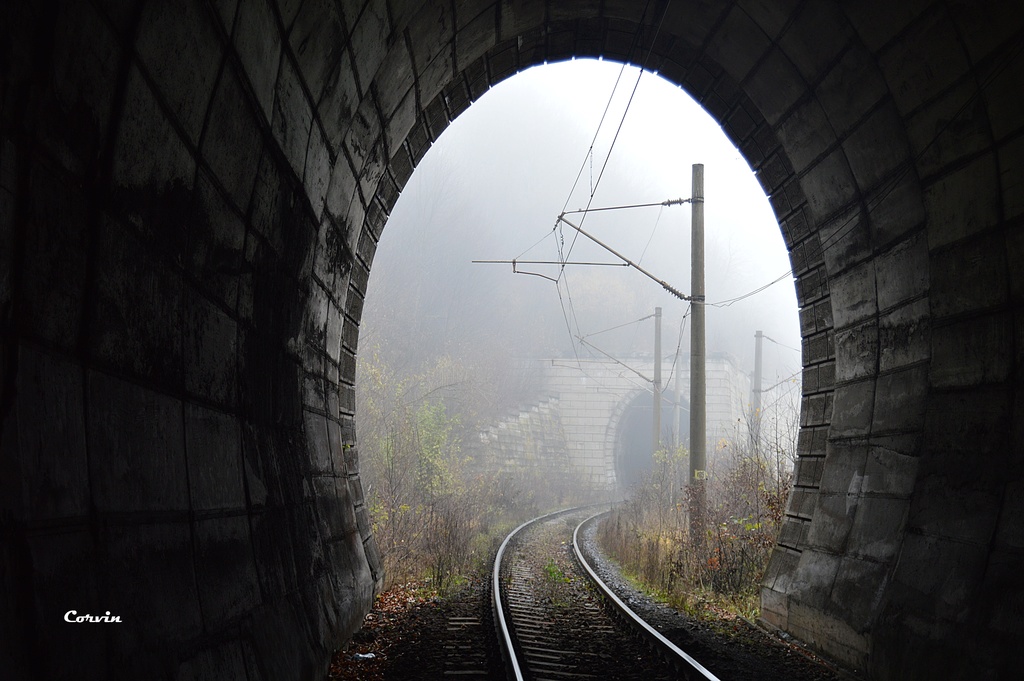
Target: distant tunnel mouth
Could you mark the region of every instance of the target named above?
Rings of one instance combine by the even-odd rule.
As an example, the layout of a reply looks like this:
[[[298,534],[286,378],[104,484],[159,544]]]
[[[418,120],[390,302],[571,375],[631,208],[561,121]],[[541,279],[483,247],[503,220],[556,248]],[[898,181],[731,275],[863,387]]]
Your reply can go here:
[[[653,394],[644,391],[633,398],[623,412],[615,436],[615,471],[619,489],[627,489],[644,482],[654,468],[654,457]],[[679,413],[679,443],[674,439],[672,425],[674,408],[669,395],[662,398],[661,415],[661,447],[670,448],[679,444],[688,448],[689,440],[688,403],[683,399]]]

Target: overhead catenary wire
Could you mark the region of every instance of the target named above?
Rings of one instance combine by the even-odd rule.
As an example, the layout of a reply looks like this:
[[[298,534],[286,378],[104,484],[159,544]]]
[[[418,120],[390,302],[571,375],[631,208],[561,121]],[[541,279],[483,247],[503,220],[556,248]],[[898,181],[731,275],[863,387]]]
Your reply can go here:
[[[762,333],[762,338],[771,342],[778,346],[797,352],[803,352],[798,348],[792,347],[779,342],[772,338]]]
[[[610,146],[600,173],[596,182],[592,182],[592,184],[587,206],[591,205],[611,155],[639,83],[640,78],[653,50],[653,46],[662,27],[669,3],[666,3],[655,31],[654,36],[646,55],[641,62],[641,69],[621,119],[616,133]],[[624,62],[609,98],[588,152],[592,164],[593,149],[615,95],[616,90],[624,72],[625,66]],[[627,62],[640,38],[641,33],[644,27],[651,1],[647,0],[645,4],[636,30],[633,35],[627,54]],[[557,221],[552,231],[559,231],[559,238],[557,245],[559,258],[564,261],[568,260],[578,234],[574,236],[567,252],[563,251],[564,241]],[[572,301],[564,266],[559,268],[558,280],[566,282],[566,297],[569,302],[569,310],[579,332],[579,327]],[[563,206],[563,212],[567,207],[587,161],[586,156],[584,161]],[[570,331],[570,341],[573,345],[576,355],[575,342]]]
[[[651,314],[629,322],[627,322],[588,334],[582,338],[586,338],[601,334],[643,322],[654,317],[656,315]]]

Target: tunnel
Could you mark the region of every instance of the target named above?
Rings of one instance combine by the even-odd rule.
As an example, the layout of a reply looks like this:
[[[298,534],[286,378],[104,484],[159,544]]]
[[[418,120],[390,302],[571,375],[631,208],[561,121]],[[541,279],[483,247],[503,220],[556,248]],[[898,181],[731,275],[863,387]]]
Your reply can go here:
[[[613,415],[608,428],[614,431],[614,465],[617,489],[626,494],[632,486],[643,483],[654,469],[653,394],[647,391],[639,391],[626,398]],[[661,403],[660,441],[662,448],[671,449],[677,444],[688,447],[689,441],[689,402],[681,397],[678,428],[673,431],[674,405],[667,401]],[[672,400],[672,395],[665,395],[666,400]],[[673,432],[679,432],[678,438],[674,437]]]
[[[803,393],[795,486],[761,590],[763,620],[873,679],[998,678],[1021,666],[1024,548],[1024,99],[1024,19],[1020,3],[1007,1],[611,0],[219,0],[14,2],[4,4],[0,96],[0,677],[6,679],[321,679],[332,651],[356,630],[383,577],[360,482],[354,407],[355,364],[363,299],[377,242],[400,192],[434,139],[492,85],[532,66],[578,57],[635,63],[683,88],[722,126],[768,194],[791,258],[803,335]],[[106,613],[117,623],[76,624],[75,616]]]

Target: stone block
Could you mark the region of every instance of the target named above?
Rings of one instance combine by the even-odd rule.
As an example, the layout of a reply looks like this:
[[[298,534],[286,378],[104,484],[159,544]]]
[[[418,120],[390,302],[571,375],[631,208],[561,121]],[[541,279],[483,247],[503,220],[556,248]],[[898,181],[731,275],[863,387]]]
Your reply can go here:
[[[319,350],[324,349],[325,345],[327,320],[330,301],[329,294],[319,282],[313,282],[310,288],[309,300],[305,307],[303,317],[303,331],[304,341]]]
[[[851,444],[829,441],[819,486],[822,493],[845,495],[850,498],[850,508],[852,509],[861,493],[868,451],[868,446],[863,444]]]
[[[914,492],[914,503],[910,510],[908,525],[916,531],[932,536],[949,538],[962,542],[979,542],[986,546],[996,528],[1002,503],[1003,488],[999,481],[978,479],[977,474],[968,470],[963,476],[959,475],[959,470],[934,471],[926,459],[921,468]],[[969,470],[971,464],[964,462],[963,467]]]
[[[846,543],[847,555],[867,558],[871,561],[888,563],[896,559],[900,546],[910,506],[910,500],[867,496],[861,498],[857,507],[853,524]],[[878,579],[872,583],[880,586],[884,580]],[[871,603],[865,603],[863,607],[871,607]]]
[[[878,292],[878,306],[880,310],[886,310],[920,297],[929,290],[929,259],[926,241],[923,233],[916,233],[879,254],[875,260],[875,269]]]
[[[133,222],[144,227],[154,222],[160,224],[159,214],[169,193],[178,188],[189,189],[195,170],[194,160],[179,136],[169,122],[137,68],[133,67],[128,76],[122,117],[114,144],[112,179],[115,201]]]
[[[714,39],[708,44],[707,55],[714,59],[736,82],[742,81],[754,66],[758,59],[772,47],[768,37],[746,12],[737,7],[733,7],[715,33]]]
[[[817,487],[820,483],[825,460],[823,457],[813,456],[800,456],[797,460],[794,469],[794,484],[803,487]]]
[[[346,16],[347,22],[351,32],[351,50],[354,56],[358,80],[365,95],[392,42],[388,39],[390,34],[387,6],[385,0],[369,0],[362,9],[358,17]]]
[[[783,116],[805,93],[804,82],[796,68],[780,48],[774,48],[766,55],[752,72],[745,90],[748,97],[753,101],[769,124],[775,126]]]
[[[1005,455],[1009,437],[1012,411],[1012,397],[1004,388],[980,388],[936,393],[930,396],[926,417],[924,451],[956,458],[966,457],[969,452],[972,461],[980,462],[1001,460]],[[963,473],[972,469],[962,468]]]
[[[91,341],[93,355],[106,364],[136,376],[160,378],[171,384],[182,384],[181,313],[182,293],[180,276],[171,271],[129,232],[118,224],[105,220],[99,230],[97,252],[97,290],[92,305],[94,331]]]
[[[297,178],[303,178],[306,154],[312,122],[312,107],[303,90],[295,64],[288,57],[282,59],[275,90],[274,106],[271,124],[274,137]]]
[[[389,84],[386,88],[379,88],[378,93],[378,99],[384,119],[391,119],[402,101],[410,91],[414,91],[415,77],[412,58],[403,41],[392,48],[388,53],[374,77],[377,82]]]
[[[837,438],[853,438],[866,436],[870,432],[872,421],[876,387],[875,380],[869,378],[855,382],[838,386],[834,393],[834,402],[831,414],[831,424],[830,437]]]
[[[198,0],[175,0],[146,6],[142,11],[136,41],[136,49],[147,71],[156,84],[161,97],[166,101],[194,146],[198,144],[204,118],[221,62],[223,47],[214,24],[215,19],[205,3]]]
[[[340,50],[337,67],[328,74],[328,80],[324,88],[324,93],[317,103],[317,110],[324,125],[324,133],[331,151],[340,158],[341,143],[349,131],[361,98],[358,85],[355,79],[355,68],[352,64],[352,56],[350,50]]]
[[[796,549],[802,548],[805,544],[810,522],[803,519],[795,518],[787,515],[784,519],[776,540],[778,544]]]
[[[827,283],[827,274],[823,267],[810,271],[798,277],[796,281],[796,288],[798,304],[802,305],[808,305],[828,294]]]
[[[845,139],[842,146],[858,186],[864,191],[874,188],[884,189],[901,170],[903,164],[910,161],[910,150],[904,132],[904,122],[892,103],[886,102],[870,113]]]
[[[196,575],[194,568],[192,538],[187,522],[108,527],[105,533],[107,552],[106,583],[111,585],[102,608],[122,617],[122,625],[108,627],[108,645],[129,659],[154,658],[156,652],[194,637],[202,627]]]
[[[416,125],[419,114],[417,99],[417,94],[414,88],[409,88],[395,108],[387,117],[386,137],[388,142],[387,153],[389,158],[393,159],[400,153],[404,152],[404,142],[409,133]],[[389,211],[393,208],[398,196],[398,190],[386,174],[377,195],[381,196],[382,192],[386,191],[386,204]],[[392,166],[392,172],[396,172]]]
[[[46,354],[23,345],[19,351],[17,382],[17,455],[21,462],[22,496],[29,522],[87,515],[89,510],[89,481],[81,369],[63,358]]]
[[[1013,375],[1013,332],[1012,317],[1006,313],[993,313],[937,326],[933,321],[932,334],[932,358],[930,376],[933,386],[946,388],[963,387],[1005,381]]]
[[[900,177],[895,178],[891,185],[887,184],[869,192],[864,199],[870,208],[871,227],[876,247],[885,247],[897,241],[907,238],[910,233],[924,227],[926,219],[926,211],[923,204],[919,180],[915,173],[907,173]]]
[[[854,381],[878,374],[879,358],[879,331],[878,322],[868,317],[867,322],[854,327],[848,327],[836,332],[836,382],[841,383]]]
[[[211,648],[204,649],[183,661],[179,666],[174,681],[198,681],[204,679],[219,679],[225,681],[248,681],[246,669],[245,654],[239,641],[233,641]]]
[[[260,586],[264,594],[282,594],[290,592],[297,588],[298,582],[296,567],[296,550],[293,545],[294,540],[283,509],[268,509],[261,513],[254,513],[251,517],[253,554]]]
[[[236,321],[196,292],[188,291],[188,305],[184,313],[185,324],[182,330],[183,336],[185,367],[185,385],[188,392],[214,402],[226,408],[233,408],[237,403],[238,379],[238,338]]]
[[[761,589],[761,613],[760,618],[772,626],[785,630],[788,620],[788,603],[789,599],[787,594],[768,588]]]
[[[1006,302],[1008,291],[1005,283],[1008,279],[1005,236],[997,232],[960,242],[955,247],[932,251],[929,270],[932,281],[930,298],[932,314],[937,318],[955,315],[998,306]]]
[[[891,599],[886,609],[890,611],[914,612],[919,626],[928,627],[931,631],[919,632],[941,637],[943,623],[962,622],[971,611],[970,603],[975,591],[973,585],[981,582],[990,550],[987,546],[909,532],[905,536],[898,563],[893,575],[893,588],[889,589]]]
[[[332,72],[338,68],[348,39],[341,10],[337,3],[326,0],[311,0],[302,3],[288,36],[292,51],[298,61],[298,69],[315,101],[318,100],[326,85],[330,80]]]
[[[265,148],[257,167],[257,173],[250,210],[250,222],[253,232],[263,237],[268,247],[260,249],[266,253],[279,253],[283,252],[284,227],[286,223],[286,213],[294,202],[293,185],[286,180],[287,170],[278,166],[275,156],[270,153],[270,149]]]
[[[194,511],[206,511],[220,509],[238,509],[247,506],[242,472],[240,435],[238,421],[232,415],[215,411],[189,403],[184,407],[186,453],[188,460],[191,506]]]
[[[827,613],[814,604],[808,605],[795,598],[791,598],[788,623],[788,631],[799,639],[854,669],[863,669],[867,663],[870,640],[868,633],[861,633],[839,618]]]
[[[377,248],[377,243],[374,239],[372,233],[368,230],[363,230],[359,240],[356,253],[366,264],[371,264]]]
[[[373,197],[382,178],[386,172],[386,150],[379,120],[375,120],[373,124],[378,136],[374,138],[362,138],[368,143],[362,155],[363,162],[359,169],[358,177],[359,181],[358,190],[362,196]],[[362,224],[361,218],[365,210],[361,205],[347,215],[348,224]],[[361,128],[361,122],[366,120],[361,112],[357,117],[356,122],[353,126],[352,133],[357,133]],[[366,111],[366,115],[375,116],[374,111]],[[356,244],[352,244],[353,250]]]
[[[857,195],[858,188],[845,154],[841,149],[836,149],[810,167],[799,181],[804,194],[808,199],[808,205],[813,216],[818,220],[825,218],[851,205]]]
[[[331,175],[325,200],[325,213],[338,223],[347,237],[342,243],[347,245],[349,240],[354,238],[351,233],[361,227],[365,212],[358,193],[358,183],[355,170],[347,150],[343,148],[337,156]]]
[[[776,547],[772,552],[762,583],[766,590],[771,590],[780,594],[786,594],[790,585],[790,580],[796,569],[801,555],[799,551],[792,550]],[[779,606],[785,606],[781,602]]]
[[[345,321],[344,314],[338,306],[331,302],[328,306],[328,311],[326,331],[325,347],[328,357],[335,361],[339,361],[342,344],[342,338]],[[336,416],[336,410],[328,412]]]
[[[92,408],[87,416],[87,434],[90,475],[94,505],[99,512],[187,511],[189,507],[187,474],[185,460],[182,405],[180,400],[96,371],[88,371],[86,386],[89,404],[105,406],[102,410]]]
[[[807,519],[812,519],[817,501],[818,491],[816,488],[811,488],[795,487],[790,494],[789,500],[787,503],[787,514]]]
[[[874,621],[877,604],[882,597],[891,566],[883,563],[846,556],[842,560],[835,582],[832,587],[828,613],[844,621],[853,632],[857,632],[861,635],[852,639],[844,637],[844,644],[859,649],[862,654],[868,653],[861,646],[868,641]]]
[[[407,28],[408,41],[411,48],[411,60],[421,69],[446,52],[450,54],[450,45],[455,29],[455,22],[450,19],[451,6],[447,3],[435,2],[420,3],[415,12],[410,18]]]
[[[829,297],[814,304],[814,309],[816,321],[816,326],[819,332],[828,330],[834,327],[834,320],[832,300]]]
[[[847,377],[849,370],[840,361],[850,357],[849,353],[844,352],[843,344],[851,342],[856,342],[864,333],[860,331],[854,333],[856,337],[851,339],[851,332],[843,329],[875,316],[878,312],[877,295],[877,287],[874,262],[868,261],[852,268],[843,273],[830,277],[829,285],[832,301],[835,327],[844,331],[838,331],[836,335],[840,364],[839,375],[841,380]]]
[[[919,176],[930,177],[941,173],[947,168],[977,154],[991,145],[991,129],[987,111],[983,100],[975,97],[977,82],[972,79],[955,84],[934,101],[930,102],[909,117],[905,126]]]
[[[879,371],[887,371],[923,362],[929,359],[931,352],[931,320],[928,299],[923,298],[879,316]]]
[[[309,464],[311,472],[322,474],[334,474],[328,435],[327,419],[322,415],[304,409],[305,432],[307,443],[307,450],[309,457]]]
[[[234,516],[196,521],[195,527],[196,567],[204,622],[208,630],[216,631],[231,621],[248,614],[261,603],[260,590],[247,516]]]
[[[997,225],[1000,220],[999,180],[996,161],[989,152],[966,165],[928,184],[924,189],[924,200],[928,221],[928,245],[933,249],[958,242],[963,239],[987,230]]]
[[[359,537],[366,538],[371,537],[371,524],[369,518],[369,510],[364,506],[359,508],[355,509],[356,522],[357,524]]]
[[[909,498],[913,490],[917,477],[919,458],[881,445],[871,444],[864,470],[864,477],[861,487],[862,493],[866,495],[881,495],[902,498]]]
[[[826,114],[816,99],[803,101],[781,121],[777,128],[779,139],[784,147],[795,172],[800,174],[825,154],[827,150],[836,145],[837,141],[827,123]]]
[[[792,619],[794,605],[801,604],[806,608],[816,608],[823,611],[828,602],[831,588],[841,563],[842,557],[815,550],[804,550],[800,555],[798,564],[793,572],[792,580],[787,589],[790,596],[790,615]]]
[[[197,177],[196,189],[187,230],[188,246],[184,259],[187,268],[206,291],[226,309],[233,310],[238,305],[239,289],[243,276],[251,271],[251,258],[247,251],[246,228],[240,213],[215,186],[215,182],[206,172],[200,172]]]
[[[867,260],[872,250],[870,229],[862,206],[854,205],[820,224],[818,232],[822,248],[822,258],[831,277],[847,273],[859,267]]]
[[[349,438],[345,437],[343,428],[342,441],[342,458],[340,462],[336,462],[336,470],[342,470],[337,467],[339,463],[343,464],[343,469],[347,475],[355,475],[359,473],[359,450],[357,445]],[[352,429],[354,432],[354,425]]]
[[[253,112],[253,103],[243,87],[235,68],[225,67],[211,106],[209,120],[203,139],[202,154],[212,171],[229,195],[236,209],[244,213],[248,209],[253,192],[263,146],[263,141],[259,122]],[[296,171],[301,178],[302,168],[301,162]],[[282,149],[287,153],[293,150],[282,144]],[[303,152],[306,139],[302,138]]]
[[[920,365],[901,371],[881,375],[877,380],[871,430],[872,434],[914,432],[919,430],[924,426],[929,386],[928,381],[928,370],[926,366]]]
[[[257,100],[265,121],[269,122],[273,117],[273,87],[278,78],[278,70],[281,65],[281,36],[268,0],[248,0],[239,4],[239,12],[232,39],[248,81]]]
[[[318,221],[322,218],[331,174],[331,153],[325,141],[324,135],[319,125],[315,123],[312,126],[306,157],[304,176],[304,186],[315,216]]]
[[[917,109],[921,104],[930,100],[968,72],[969,66],[954,25],[946,11],[923,11],[910,25],[879,57],[879,62],[899,110],[904,113]]]
[[[824,77],[817,87],[816,94],[825,111],[831,126],[838,136],[843,136],[876,105],[879,100],[888,93],[887,86],[878,68],[875,58],[869,51],[857,45],[853,45],[845,51],[839,60]]]

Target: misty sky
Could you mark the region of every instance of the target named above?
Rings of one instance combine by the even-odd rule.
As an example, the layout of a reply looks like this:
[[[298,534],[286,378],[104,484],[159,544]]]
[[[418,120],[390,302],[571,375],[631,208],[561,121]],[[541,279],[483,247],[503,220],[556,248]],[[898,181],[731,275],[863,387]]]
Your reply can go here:
[[[622,65],[616,63],[581,60],[532,68],[497,85],[460,116],[430,149],[402,193],[383,234],[372,268],[359,349],[381,343],[414,362],[432,354],[495,354],[519,357],[594,355],[573,337],[580,336],[612,354],[653,352],[653,321],[629,324],[663,306],[663,348],[666,355],[675,348],[685,304],[632,268],[568,266],[558,284],[537,276],[513,274],[511,265],[471,264],[474,259],[560,260],[560,251],[573,261],[617,262],[613,256],[588,241],[567,226],[554,230],[557,216],[564,210],[653,202],[690,197],[692,163],[705,165],[706,288],[708,302],[731,300],[767,284],[789,271],[789,259],[769,204],[749,167],[711,118],[679,88],[649,72],[642,75],[609,159],[609,150],[640,71],[626,67],[591,154],[587,155]],[[757,328],[783,345],[765,343],[765,383],[789,376],[800,369],[798,315],[791,276],[766,290],[729,306],[707,308],[707,351],[729,351],[747,372],[753,365],[753,335]],[[587,214],[582,227],[684,293],[690,292],[690,205]],[[558,278],[558,266],[520,265],[523,269]],[[619,324],[627,325],[613,332],[596,333]],[[681,344],[688,349],[688,323]]]

